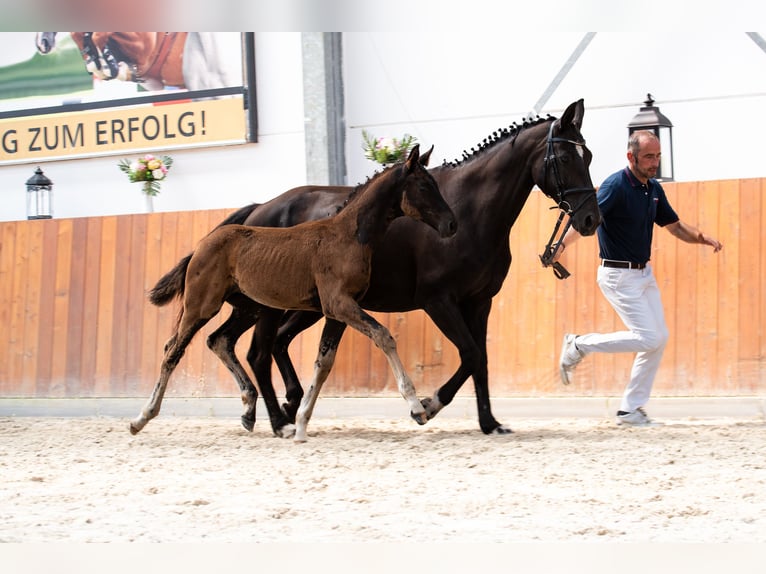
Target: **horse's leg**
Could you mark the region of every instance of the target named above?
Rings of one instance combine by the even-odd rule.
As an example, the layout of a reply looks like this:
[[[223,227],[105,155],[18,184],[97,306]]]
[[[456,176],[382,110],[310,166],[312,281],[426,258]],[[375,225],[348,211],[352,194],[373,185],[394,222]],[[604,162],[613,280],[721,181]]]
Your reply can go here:
[[[488,382],[488,361],[486,340],[487,336],[488,320],[492,305],[491,297],[463,309],[464,316],[474,339],[479,348],[480,355],[473,376],[480,426],[481,430],[486,434],[505,434],[512,433],[511,429],[498,422],[492,415]]]
[[[256,417],[256,405],[258,392],[252,381],[236,356],[235,351],[236,342],[242,335],[246,331],[254,325],[257,319],[259,306],[254,304],[248,299],[251,303],[237,301],[229,318],[215,331],[207,338],[207,347],[219,357],[233,375],[241,391],[241,397],[245,410],[241,417],[241,422],[244,428],[249,431],[253,430]]]
[[[296,421],[295,442],[306,442],[306,428],[313,411],[319,393],[333,366],[338,346],[346,327],[344,323],[327,318],[322,332],[318,354],[314,366],[314,371],[312,381],[306,393],[303,397],[297,412]]]
[[[160,376],[148,401],[137,418],[130,422],[129,429],[134,436],[152,419],[158,415],[169,378],[183,355],[187,346],[199,329],[207,323],[209,319],[196,316],[192,319],[188,319],[185,312],[175,333],[165,346],[165,352],[161,368]]]
[[[473,372],[476,363],[479,359],[479,350],[464,320],[459,308],[454,302],[446,300],[436,300],[428,303],[424,308],[426,312],[440,330],[457,348],[460,356],[460,363],[457,369],[447,382],[434,392],[433,397],[422,400],[429,419],[433,418],[446,406],[451,402],[459,389]]]
[[[325,315],[344,322],[373,340],[376,346],[384,352],[396,379],[399,391],[402,396],[410,406],[410,415],[419,424],[425,424],[428,419],[424,406],[417,397],[414,385],[406,372],[396,349],[396,342],[387,329],[359,306],[357,302],[349,297],[343,296],[328,300],[323,299]]]
[[[248,361],[251,365],[269,415],[273,432],[276,436],[288,438],[294,435],[294,425],[290,423],[281,409],[273,387],[271,372],[272,368],[272,351],[276,334],[284,312],[282,310],[263,307],[260,312],[253,337],[253,341],[248,353]]]
[[[321,313],[302,311],[292,311],[286,313],[283,319],[274,342],[273,356],[285,384],[286,402],[282,407],[287,417],[291,422],[295,422],[297,411],[304,393],[288,352],[289,345],[297,335],[313,325],[323,317]]]
[[[491,298],[475,304],[466,304],[461,308],[448,301],[436,301],[428,304],[425,310],[437,326],[452,343],[458,348],[461,362],[457,370],[448,381],[437,390],[432,398],[424,401],[429,417],[433,418],[442,408],[451,402],[468,377],[473,375],[476,392],[480,427],[485,434],[496,433],[501,434],[512,432],[496,420],[492,414],[489,397],[486,343],[487,324],[491,305]]]

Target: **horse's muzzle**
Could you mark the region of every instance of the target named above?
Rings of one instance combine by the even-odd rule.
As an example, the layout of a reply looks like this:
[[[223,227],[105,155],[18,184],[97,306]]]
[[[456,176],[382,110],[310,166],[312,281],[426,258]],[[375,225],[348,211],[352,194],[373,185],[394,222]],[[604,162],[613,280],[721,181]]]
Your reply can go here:
[[[576,213],[573,221],[573,225],[580,234],[584,236],[589,236],[594,234],[601,222],[600,214],[597,210],[595,214],[587,213],[589,214],[581,214],[579,218]]]

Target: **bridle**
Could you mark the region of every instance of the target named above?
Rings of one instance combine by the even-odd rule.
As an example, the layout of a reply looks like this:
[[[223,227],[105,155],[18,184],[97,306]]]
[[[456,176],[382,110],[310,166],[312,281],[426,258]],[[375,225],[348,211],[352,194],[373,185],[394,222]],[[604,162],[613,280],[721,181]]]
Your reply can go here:
[[[568,143],[578,146],[585,146],[585,140],[572,140],[553,136],[554,121],[550,125],[546,143],[547,147],[544,159],[543,182],[547,181],[549,170],[553,173],[558,198],[556,206],[550,209],[560,209],[559,216],[549,240],[544,248],[544,252],[539,257],[544,267],[552,266],[555,276],[559,279],[566,279],[570,274],[562,264],[553,260],[561,245],[561,241],[572,224],[572,217],[588,200],[591,196],[585,196],[574,206],[567,198],[571,195],[586,192],[591,192],[595,189],[588,187],[581,187],[565,189],[560,173],[558,162],[554,148],[554,143]],[[560,234],[558,240],[554,241],[565,216],[569,216],[566,224]]]

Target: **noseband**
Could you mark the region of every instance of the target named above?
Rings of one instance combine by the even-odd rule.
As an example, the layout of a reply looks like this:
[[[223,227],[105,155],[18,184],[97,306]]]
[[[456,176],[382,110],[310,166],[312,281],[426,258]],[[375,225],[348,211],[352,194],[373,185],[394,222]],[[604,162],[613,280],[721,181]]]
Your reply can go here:
[[[566,279],[570,274],[562,264],[553,261],[561,245],[561,241],[572,224],[572,217],[578,209],[582,207],[590,197],[586,196],[574,207],[567,198],[569,195],[585,192],[590,192],[594,189],[585,187],[564,189],[564,185],[560,174],[558,162],[554,148],[554,143],[559,142],[572,144],[576,146],[585,146],[585,140],[577,141],[564,138],[553,137],[553,127],[555,122],[552,122],[549,128],[547,139],[547,147],[544,162],[543,182],[547,181],[549,170],[552,171],[558,197],[557,206],[551,209],[559,208],[560,212],[552,234],[544,249],[544,253],[539,256],[544,267],[552,266],[555,276],[559,279]],[[558,241],[554,241],[563,221],[565,215],[570,217],[560,234]]]

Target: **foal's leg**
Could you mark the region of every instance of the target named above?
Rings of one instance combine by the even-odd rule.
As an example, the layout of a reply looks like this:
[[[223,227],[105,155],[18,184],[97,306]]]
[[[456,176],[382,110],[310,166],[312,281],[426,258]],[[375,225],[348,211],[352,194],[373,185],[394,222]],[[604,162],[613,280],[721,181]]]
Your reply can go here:
[[[169,378],[183,355],[186,348],[198,330],[208,322],[209,318],[201,318],[197,316],[189,319],[185,312],[175,333],[167,343],[159,379],[154,388],[151,396],[138,417],[131,421],[129,428],[131,434],[136,435],[152,419],[158,415]]]
[[[256,404],[258,392],[252,381],[236,356],[235,347],[237,341],[243,333],[253,326],[257,319],[258,306],[248,299],[249,303],[238,301],[229,318],[215,331],[207,338],[207,347],[216,354],[233,375],[241,391],[241,398],[246,410],[241,417],[241,422],[244,428],[249,431],[253,430],[256,417]]]
[[[410,406],[410,415],[419,424],[426,424],[428,417],[423,406],[417,397],[414,385],[405,370],[396,350],[396,343],[388,330],[360,307],[351,297],[334,298],[325,310],[325,314],[345,323],[373,340],[376,346],[384,352],[397,381],[399,391]]]
[[[294,422],[302,398],[304,394],[300,381],[294,368],[288,352],[288,348],[293,339],[300,333],[313,325],[323,317],[321,313],[306,311],[290,311],[285,314],[275,339],[272,353],[285,385],[286,397],[287,402],[282,407],[289,421]]]
[[[327,318],[322,332],[318,354],[315,362],[313,378],[307,392],[303,397],[296,416],[295,442],[306,442],[306,428],[313,411],[319,393],[333,366],[337,349],[346,326],[346,324]]]

